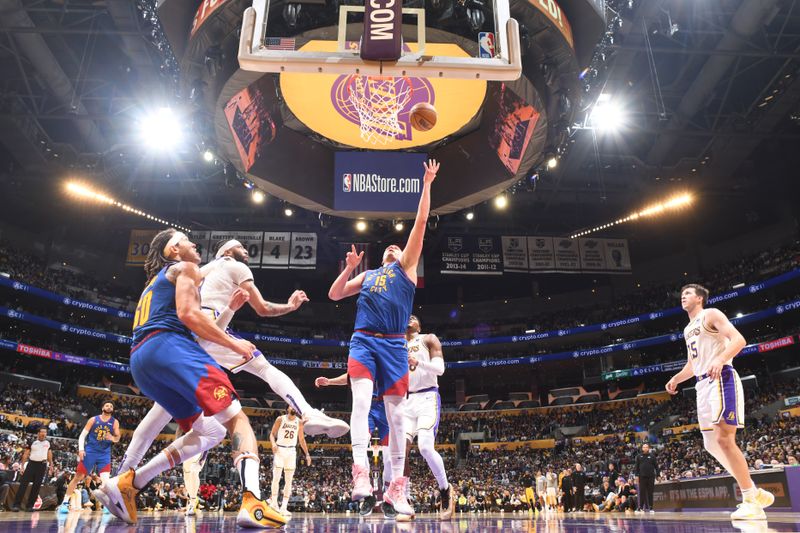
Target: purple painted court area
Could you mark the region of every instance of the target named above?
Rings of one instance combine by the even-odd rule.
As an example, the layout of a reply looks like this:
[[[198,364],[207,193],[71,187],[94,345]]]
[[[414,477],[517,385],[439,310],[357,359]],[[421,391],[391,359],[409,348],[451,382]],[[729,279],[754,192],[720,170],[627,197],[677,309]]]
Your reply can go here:
[[[731,523],[727,513],[707,512],[703,513],[657,513],[653,515],[582,514],[530,517],[526,514],[491,514],[459,515],[451,522],[441,522],[434,517],[420,515],[412,523],[396,523],[376,514],[365,519],[342,515],[296,514],[282,531],[293,532],[343,533],[348,532],[373,533],[415,532],[428,533],[505,532],[566,533],[622,532],[641,533],[669,532],[676,533],[800,531],[800,513],[769,513],[769,520]],[[141,513],[138,526],[129,526],[112,517],[98,513],[71,513],[65,517],[57,517],[53,511],[36,513],[0,513],[0,532],[105,533],[139,532],[156,533],[201,533],[247,531],[236,527],[234,514],[203,513],[191,519],[174,512]]]

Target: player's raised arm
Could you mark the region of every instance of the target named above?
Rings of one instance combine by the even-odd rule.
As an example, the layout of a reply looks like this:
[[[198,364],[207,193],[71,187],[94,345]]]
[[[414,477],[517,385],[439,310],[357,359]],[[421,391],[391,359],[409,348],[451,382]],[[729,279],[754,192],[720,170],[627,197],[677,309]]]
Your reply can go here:
[[[416,281],[416,270],[422,251],[423,244],[427,221],[430,212],[431,194],[431,186],[436,177],[440,165],[437,161],[432,159],[427,162],[423,162],[425,173],[423,179],[423,187],[414,224],[412,228],[407,242],[402,254],[401,263],[404,270],[412,281]]]
[[[248,292],[250,305],[257,314],[262,317],[275,317],[285,315],[298,309],[304,302],[308,302],[309,299],[304,291],[300,290],[294,291],[285,304],[275,303],[265,300],[257,287],[252,280],[247,280],[240,285],[241,288]]]
[[[200,270],[196,264],[189,262],[181,262],[171,267],[167,273],[167,278],[175,283],[176,310],[178,317],[193,333],[202,338],[228,348],[242,356],[247,360],[251,359],[256,346],[242,339],[234,339],[221,330],[207,313],[203,312],[200,306],[198,288],[201,278]]]
[[[354,269],[359,265],[362,260],[364,255],[364,251],[357,253],[355,245],[351,245],[351,251],[347,252],[345,260],[345,267],[333,283],[329,291],[328,295],[330,299],[336,301],[358,294],[361,288],[365,275],[363,272],[351,280],[348,280]]]

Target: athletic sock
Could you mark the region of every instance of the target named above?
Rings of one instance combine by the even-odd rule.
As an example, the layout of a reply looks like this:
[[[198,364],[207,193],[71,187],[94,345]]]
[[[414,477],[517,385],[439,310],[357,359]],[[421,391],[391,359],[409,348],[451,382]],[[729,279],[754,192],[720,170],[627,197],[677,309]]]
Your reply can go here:
[[[240,455],[235,464],[240,476],[241,483],[243,490],[250,491],[257,499],[261,499],[261,494],[259,482],[259,459],[253,454],[248,453]]]
[[[742,491],[743,501],[745,502],[752,503],[756,501],[757,488],[754,484],[750,489],[743,489]]]

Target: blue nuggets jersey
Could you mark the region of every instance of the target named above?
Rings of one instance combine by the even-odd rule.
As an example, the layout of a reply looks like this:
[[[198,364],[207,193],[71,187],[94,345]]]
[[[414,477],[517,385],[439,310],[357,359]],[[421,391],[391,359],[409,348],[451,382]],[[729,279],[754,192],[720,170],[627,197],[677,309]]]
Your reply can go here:
[[[113,416],[107,421],[103,421],[100,415],[94,416],[94,423],[86,439],[85,446],[85,451],[88,453],[109,452],[113,443],[110,441],[106,440],[106,435],[112,435],[115,418]]]
[[[408,277],[398,262],[394,262],[376,269],[367,271],[361,289],[357,304],[357,311],[354,329],[386,334],[401,334],[405,333],[412,310],[415,289],[415,285]]]
[[[176,286],[166,278],[166,272],[170,265],[166,265],[145,288],[140,298],[135,314],[133,328],[133,344],[137,345],[150,332],[157,330],[164,330],[176,332],[191,337],[191,331],[178,319],[175,301]]]

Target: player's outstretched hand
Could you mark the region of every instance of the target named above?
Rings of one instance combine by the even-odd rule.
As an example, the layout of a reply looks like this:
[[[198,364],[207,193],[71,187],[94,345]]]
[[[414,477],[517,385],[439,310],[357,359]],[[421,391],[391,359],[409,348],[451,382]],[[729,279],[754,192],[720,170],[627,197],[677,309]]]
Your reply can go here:
[[[304,291],[300,290],[296,290],[290,297],[287,302],[290,307],[294,310],[297,310],[304,302],[308,302],[309,299]]]
[[[677,383],[675,383],[672,379],[667,382],[667,383],[665,387],[666,391],[670,394],[673,395],[677,394]]]
[[[317,388],[329,386],[330,382],[329,378],[325,377],[317,377],[315,380],[315,385]]]
[[[354,243],[351,247],[351,251],[348,251],[346,255],[346,263],[348,267],[353,268],[359,265],[362,260],[364,255],[364,251],[357,253]]]
[[[427,162],[422,162],[425,169],[425,174],[423,178],[425,184],[432,183],[435,179],[439,169],[440,165],[435,159],[432,159]]]
[[[249,292],[248,292],[241,288],[237,288],[232,295],[230,300],[228,306],[232,311],[236,311],[240,309],[243,305],[249,301],[250,297]]]
[[[243,357],[245,362],[251,360],[256,349],[255,345],[243,339],[232,338],[234,345],[234,351]]]

